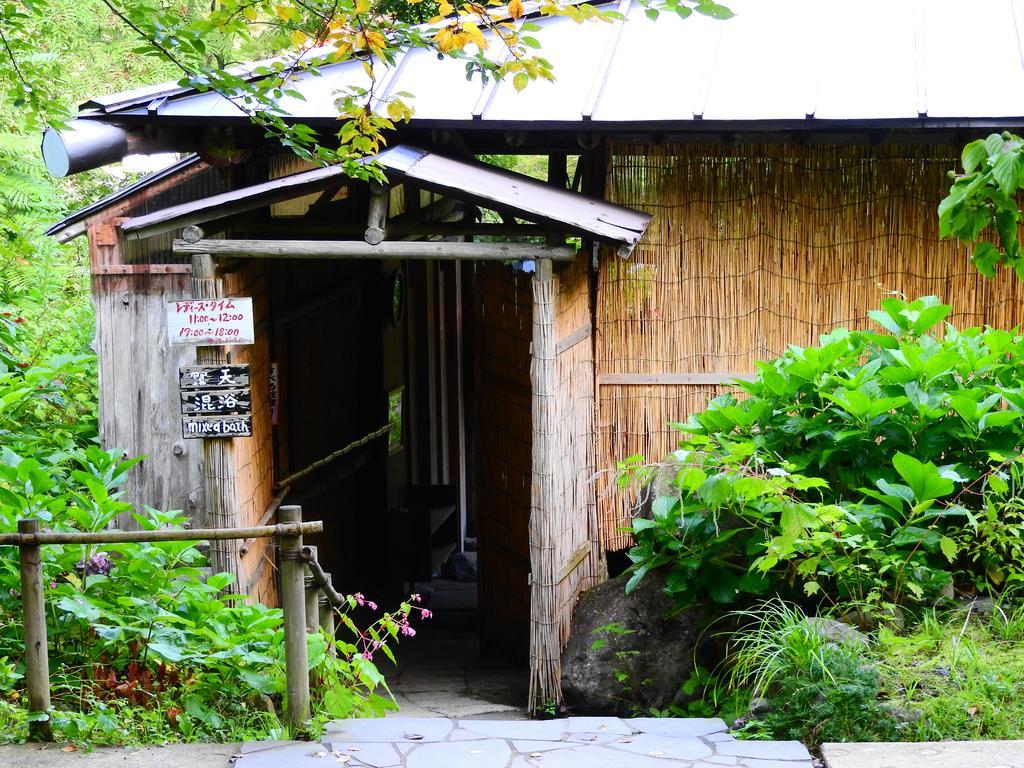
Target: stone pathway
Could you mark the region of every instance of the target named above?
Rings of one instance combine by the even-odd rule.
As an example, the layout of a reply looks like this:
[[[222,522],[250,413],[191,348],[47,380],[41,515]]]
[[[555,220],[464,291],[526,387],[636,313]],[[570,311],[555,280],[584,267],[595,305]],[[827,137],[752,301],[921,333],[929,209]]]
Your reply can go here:
[[[823,744],[823,757],[828,768],[1024,768],[1024,741],[980,741],[974,742],[870,743]]]
[[[291,742],[243,744],[235,768],[322,768],[334,764],[358,768],[717,768],[730,765],[740,768],[811,768],[810,753],[798,742],[739,741],[728,734],[725,723],[718,718],[684,719],[581,717],[545,721],[467,720],[397,717],[382,719],[356,719],[331,722],[320,744]]]

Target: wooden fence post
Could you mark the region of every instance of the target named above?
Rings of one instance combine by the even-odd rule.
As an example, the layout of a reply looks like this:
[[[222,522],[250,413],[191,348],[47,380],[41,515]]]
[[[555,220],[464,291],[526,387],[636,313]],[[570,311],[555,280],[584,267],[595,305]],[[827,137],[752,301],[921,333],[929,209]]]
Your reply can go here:
[[[301,555],[303,537],[299,534],[295,536],[282,536],[279,543],[280,571],[280,595],[284,618],[287,705],[285,713],[285,723],[293,735],[303,729],[310,716],[310,700],[304,581],[306,567]],[[302,522],[301,506],[288,505],[279,507],[278,517],[279,523]]]
[[[304,570],[305,604],[305,624],[307,633],[317,633],[319,626],[319,615],[318,598],[320,591],[308,565]],[[317,549],[314,545],[305,547],[310,552],[311,556],[315,561],[317,554]]]
[[[326,633],[332,642],[332,653],[336,629],[335,620],[335,609],[325,593],[320,592],[318,598],[319,625]],[[332,579],[330,574],[326,574],[328,585],[332,586]]]
[[[45,715],[48,719],[29,722],[30,739],[37,741],[52,741],[52,728],[49,720],[50,698],[46,620],[43,586],[43,572],[40,546],[36,544],[26,544],[19,547],[25,652],[26,676],[30,712],[36,715]],[[22,534],[35,534],[39,532],[39,521],[35,519],[18,520],[18,531]]]

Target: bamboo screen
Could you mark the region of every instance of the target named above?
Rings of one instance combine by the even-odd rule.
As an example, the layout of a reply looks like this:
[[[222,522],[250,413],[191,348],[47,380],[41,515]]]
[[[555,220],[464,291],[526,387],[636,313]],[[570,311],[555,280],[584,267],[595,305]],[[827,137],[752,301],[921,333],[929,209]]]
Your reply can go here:
[[[638,374],[690,374],[752,373],[755,361],[776,357],[789,344],[808,345],[835,326],[870,327],[865,314],[892,291],[911,297],[934,294],[953,306],[951,322],[962,327],[985,323],[1010,328],[1023,320],[1024,283],[1007,274],[985,281],[969,263],[965,246],[938,238],[936,206],[948,187],[947,171],[956,167],[958,152],[950,147],[916,146],[809,147],[792,145],[614,146],[611,150],[607,188],[608,199],[656,214],[646,236],[627,261],[606,253],[601,264],[597,311],[598,469],[614,468],[616,460],[637,454],[656,461],[672,450],[676,438],[666,423],[683,419],[729,387],[706,375],[701,383],[647,385],[620,382]],[[599,505],[605,549],[628,547],[632,499],[617,493],[607,474],[600,480]]]
[[[533,393],[533,481],[530,538],[532,576],[530,708],[536,707],[551,699],[560,702],[560,657],[571,628],[572,613],[580,593],[599,582],[603,573],[593,482],[595,453],[593,434],[594,373],[588,263],[579,259],[549,279],[539,276],[534,278]]]

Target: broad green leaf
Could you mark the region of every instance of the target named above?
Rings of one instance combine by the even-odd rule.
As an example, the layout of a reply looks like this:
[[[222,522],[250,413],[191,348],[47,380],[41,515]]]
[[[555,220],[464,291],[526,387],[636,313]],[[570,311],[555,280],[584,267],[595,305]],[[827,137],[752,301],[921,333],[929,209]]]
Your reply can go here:
[[[954,484],[952,480],[942,477],[937,467],[931,462],[924,463],[906,453],[898,452],[892,461],[893,465],[910,488],[918,502],[922,502],[937,499],[947,495],[953,492]]]

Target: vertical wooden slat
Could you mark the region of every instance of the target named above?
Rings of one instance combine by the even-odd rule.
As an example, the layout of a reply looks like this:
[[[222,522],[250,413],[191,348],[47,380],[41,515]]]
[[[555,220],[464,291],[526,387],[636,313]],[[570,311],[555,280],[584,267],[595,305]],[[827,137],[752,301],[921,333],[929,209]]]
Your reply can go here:
[[[239,506],[233,438],[209,438],[203,440],[203,465],[202,470],[204,499],[200,527],[226,528],[239,526]],[[242,587],[239,548],[241,543],[235,539],[209,542],[209,561],[214,572],[230,573],[235,576],[234,582],[225,589],[229,592],[238,593]],[[224,295],[220,283],[216,276],[213,258],[206,253],[192,256],[192,275],[191,282],[193,298],[214,299]],[[228,362],[223,346],[198,347],[196,360],[202,365],[214,365]]]

